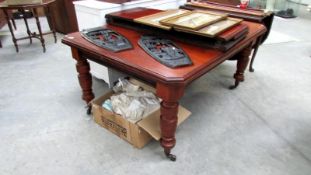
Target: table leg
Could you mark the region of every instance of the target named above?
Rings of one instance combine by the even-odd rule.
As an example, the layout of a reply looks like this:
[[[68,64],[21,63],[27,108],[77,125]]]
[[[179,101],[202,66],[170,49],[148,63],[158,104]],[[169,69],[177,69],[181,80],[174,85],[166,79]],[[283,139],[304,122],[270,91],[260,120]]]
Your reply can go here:
[[[21,12],[23,16],[23,19],[25,23],[27,32],[30,42],[31,45],[32,43],[32,35],[30,30],[29,27],[27,19],[25,15],[25,10],[24,9],[20,9]]]
[[[249,62],[250,58],[249,59],[252,50],[252,46],[251,45],[249,46],[241,51],[241,52],[236,55],[237,57],[237,70],[235,74],[234,75],[235,81],[235,85],[231,86],[230,85],[230,89],[236,89],[234,88],[238,87],[239,83],[244,81],[244,72]]]
[[[16,50],[16,52],[19,52],[19,49],[17,43],[17,39],[15,37],[11,22],[10,23],[10,18],[8,14],[7,10],[3,9],[3,11],[5,15],[5,17],[7,21],[8,25],[12,38],[12,40],[15,46]]]
[[[254,47],[254,49],[251,60],[250,64],[249,69],[250,72],[254,72],[253,63],[255,59],[255,57],[257,53],[259,47],[261,43],[263,37],[260,37],[257,41]]]
[[[76,67],[76,69],[78,73],[78,77],[80,86],[82,89],[82,99],[86,102],[88,107],[87,112],[88,115],[89,113],[90,115],[91,111],[90,101],[94,99],[94,94],[92,90],[92,77],[90,73],[90,67],[88,62],[87,59],[81,57],[78,50],[74,48],[71,49],[73,57],[77,62]]]
[[[177,122],[178,118],[177,119],[178,109],[178,101],[182,96],[184,91],[184,87],[180,86],[176,86],[166,85],[159,83],[157,85],[157,96],[161,98],[162,98],[161,107],[160,125],[161,133],[161,138],[160,142],[162,147],[164,148],[164,152],[167,157],[171,160],[174,161],[176,160],[176,156],[172,154],[171,155],[171,150],[175,145],[176,143],[175,134],[177,126]]]
[[[14,29],[17,30],[17,29],[14,17],[11,18],[11,19]]]
[[[38,14],[37,9],[38,8],[34,8],[33,11],[34,11],[34,15],[36,22],[39,33],[41,43],[43,48],[43,52],[47,51],[46,50],[45,45],[45,40],[44,40],[42,32],[40,23]]]
[[[45,12],[46,12],[47,20],[48,18],[50,19],[50,23],[49,26],[51,31],[52,31],[54,38],[55,44],[57,41],[57,39],[55,27],[55,22],[54,15],[52,14],[51,16],[51,12],[53,13],[52,10],[50,10],[50,6],[47,6]]]

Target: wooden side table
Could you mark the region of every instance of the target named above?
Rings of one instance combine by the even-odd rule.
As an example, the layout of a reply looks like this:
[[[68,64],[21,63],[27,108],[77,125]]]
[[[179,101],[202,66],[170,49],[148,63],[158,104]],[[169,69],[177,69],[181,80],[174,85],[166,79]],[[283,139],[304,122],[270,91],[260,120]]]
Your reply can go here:
[[[4,16],[4,14],[0,9],[0,29],[6,24],[6,20]],[[13,13],[9,11],[10,18],[14,27],[15,31],[16,29],[16,24],[12,14]],[[2,48],[2,43],[0,38],[0,48]],[[1,3],[3,1],[1,0],[0,0]]]
[[[45,45],[45,41],[42,35],[53,34],[55,42],[56,44],[57,40],[55,29],[55,21],[53,17],[53,15],[51,15],[52,11],[50,5],[56,1],[54,0],[47,0],[42,3],[34,4],[9,5],[5,4],[4,3],[0,4],[0,9],[2,9],[4,13],[12,38],[12,40],[15,46],[16,50],[16,52],[19,52],[19,47],[18,49],[17,41],[26,39],[30,39],[30,43],[32,43],[32,38],[36,38],[39,39],[43,48],[43,52],[47,51],[46,50]],[[15,37],[12,25],[10,21],[10,17],[8,11],[10,10],[18,10],[22,12],[24,21],[25,23],[28,36],[17,38]],[[47,17],[51,19],[50,26],[49,24],[50,28],[51,31],[46,32],[42,32],[41,26],[38,13],[38,8],[39,8],[42,7],[45,9],[45,13]],[[33,32],[30,31],[27,19],[24,14],[26,9],[32,10],[35,18],[38,30],[39,33]]]

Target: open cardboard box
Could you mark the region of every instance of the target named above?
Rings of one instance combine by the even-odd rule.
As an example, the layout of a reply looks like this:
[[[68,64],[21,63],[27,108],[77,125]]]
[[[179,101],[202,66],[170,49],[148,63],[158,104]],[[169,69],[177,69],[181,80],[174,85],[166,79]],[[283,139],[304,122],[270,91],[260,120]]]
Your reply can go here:
[[[104,101],[114,94],[112,90],[104,95],[92,101],[92,106],[93,116],[96,123],[110,131],[121,138],[125,140],[137,148],[142,148],[153,138],[156,140],[160,140],[161,136],[160,125],[160,109],[157,109],[143,117],[144,118],[134,123],[131,122],[119,115],[107,110],[101,106]],[[179,105],[178,114],[178,126],[190,116],[191,112]],[[155,89],[152,87],[146,84],[134,79],[130,79],[130,82],[141,87],[145,90],[155,93]]]

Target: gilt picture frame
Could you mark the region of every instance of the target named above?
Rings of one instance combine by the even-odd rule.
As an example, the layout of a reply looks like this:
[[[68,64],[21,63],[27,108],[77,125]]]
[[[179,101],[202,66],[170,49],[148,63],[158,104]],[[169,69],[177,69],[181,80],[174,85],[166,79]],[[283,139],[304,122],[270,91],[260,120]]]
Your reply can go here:
[[[217,22],[202,28],[198,30],[191,30],[183,28],[174,28],[175,30],[198,35],[214,38],[212,37],[215,37],[222,32],[231,28],[239,24],[243,21],[242,19],[232,18],[228,18],[224,20],[222,20]]]
[[[175,9],[173,10],[168,10],[154,14],[138,18],[134,19],[135,22],[151,26],[159,28],[166,30],[170,30],[172,28],[171,26],[167,26],[160,23],[161,20],[173,17],[184,14],[190,11],[186,10],[180,9]]]
[[[194,30],[198,30],[204,27],[221,20],[225,19],[227,16],[226,14],[222,14],[209,12],[203,11],[190,11],[190,12],[164,19],[160,21],[161,24],[175,28],[175,27],[180,28]]]

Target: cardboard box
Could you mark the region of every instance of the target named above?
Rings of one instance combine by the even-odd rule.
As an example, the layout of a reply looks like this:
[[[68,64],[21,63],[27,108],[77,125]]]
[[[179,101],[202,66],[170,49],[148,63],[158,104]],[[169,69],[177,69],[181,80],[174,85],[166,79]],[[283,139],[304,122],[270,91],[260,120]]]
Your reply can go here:
[[[29,4],[38,4],[42,3],[42,0],[7,0],[4,2],[8,5],[14,5]]]
[[[125,140],[137,148],[142,148],[153,138],[156,140],[160,140],[161,136],[160,129],[160,109],[157,109],[149,114],[147,116],[135,123],[130,122],[121,116],[112,112],[101,107],[102,103],[114,93],[111,91],[100,97],[92,102],[92,110],[94,119],[96,123],[105,128],[116,135]],[[179,105],[178,116],[178,126],[190,116],[191,112]],[[136,80],[132,79],[130,81],[134,84],[141,86],[145,91],[155,92],[154,88]]]

